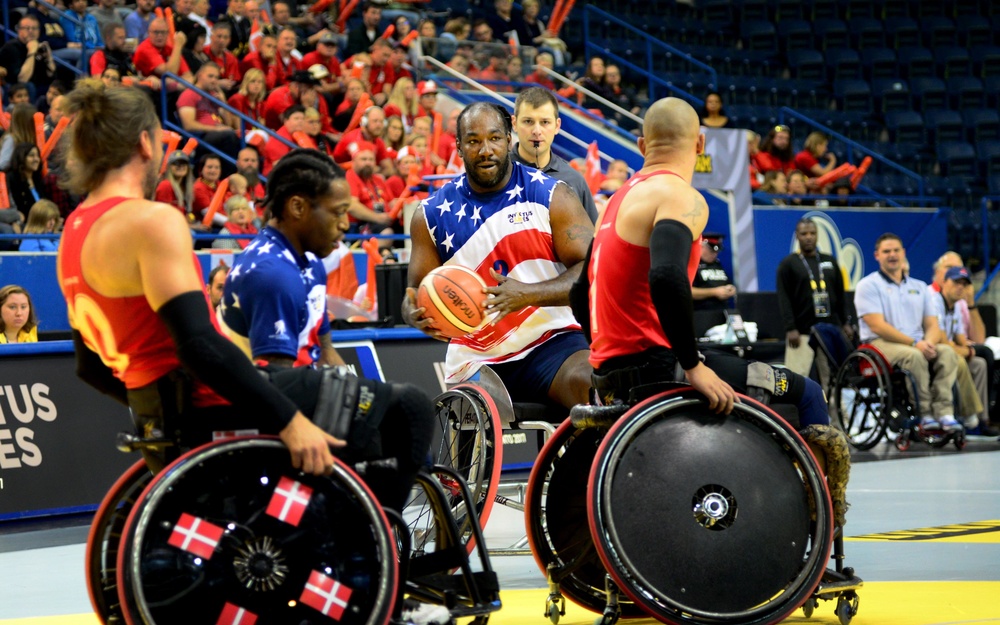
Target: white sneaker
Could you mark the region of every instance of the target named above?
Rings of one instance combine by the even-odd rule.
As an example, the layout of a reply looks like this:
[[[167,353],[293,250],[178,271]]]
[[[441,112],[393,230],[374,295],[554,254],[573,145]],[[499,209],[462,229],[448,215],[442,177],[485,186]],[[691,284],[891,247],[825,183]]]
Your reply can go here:
[[[452,625],[453,621],[449,610],[444,606],[420,602],[413,599],[406,598],[404,602],[400,615],[400,620],[403,625]]]
[[[966,430],[972,430],[979,426],[979,420],[978,415],[973,415],[961,418],[961,422]]]
[[[963,427],[961,423],[955,419],[955,417],[951,415],[946,415],[939,418],[939,420],[941,427],[944,431],[953,432],[962,431]]]
[[[941,429],[941,423],[933,417],[926,416],[921,418],[920,427],[925,430],[937,430]]]

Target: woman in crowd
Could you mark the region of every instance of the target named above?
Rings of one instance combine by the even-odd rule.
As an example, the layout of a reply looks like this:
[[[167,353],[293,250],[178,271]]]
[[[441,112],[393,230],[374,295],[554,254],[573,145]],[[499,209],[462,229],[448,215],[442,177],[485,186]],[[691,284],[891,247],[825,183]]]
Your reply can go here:
[[[264,125],[264,103],[267,95],[266,86],[266,79],[263,71],[257,68],[252,68],[247,70],[244,75],[238,91],[228,99],[228,104],[245,115]]]
[[[760,146],[760,150],[755,157],[758,170],[764,174],[768,171],[779,170],[787,173],[795,169],[794,156],[791,144],[790,131],[789,127],[784,125],[777,125],[771,129]]]
[[[22,103],[14,106],[11,112],[10,126],[0,139],[0,170],[7,170],[10,166],[13,156],[14,148],[17,144],[28,143],[35,144],[36,136],[34,120],[35,107],[30,104]]]
[[[710,92],[706,95],[701,115],[701,125],[712,128],[727,128],[731,127],[730,120],[726,115],[723,107],[722,98],[720,94],[716,92]]]
[[[212,249],[244,250],[259,230],[253,224],[255,213],[245,196],[237,195],[231,197],[225,202],[224,209],[229,217],[222,227],[219,234],[246,235],[242,238],[235,239],[227,238],[215,239],[212,244]]]
[[[386,148],[398,154],[399,150],[405,147],[406,130],[403,122],[400,117],[394,115],[387,117],[385,131],[383,138]]]
[[[798,170],[793,170],[787,174],[787,191],[789,195],[796,196],[804,196],[809,194],[807,182],[807,176],[802,172]],[[789,202],[793,206],[814,206],[816,201],[809,199],[804,199],[797,197],[792,197]]]
[[[222,174],[221,160],[216,154],[206,154],[199,159],[198,176],[193,185],[193,194],[192,211],[197,221],[201,221],[207,212],[218,186]],[[224,210],[219,210],[213,218],[213,227],[222,227],[226,222],[226,215]]]
[[[155,191],[155,201],[172,205],[188,217],[189,221],[193,223],[193,176],[190,165],[190,157],[184,152],[180,150],[174,150],[168,158],[168,164],[165,172]]]
[[[588,64],[584,77],[577,80],[578,84],[599,96],[606,98],[607,94],[605,79],[606,66],[603,58],[596,56],[592,56]],[[578,104],[589,109],[598,109],[602,103],[594,99],[590,96],[582,92],[578,92],[577,97]]]
[[[419,110],[419,104],[416,87],[412,79],[404,76],[396,80],[390,93],[384,109],[387,118],[395,116],[402,120],[406,129],[411,126]]]
[[[522,8],[522,20],[518,22],[517,34],[520,44],[526,46],[533,46],[552,54],[556,65],[561,66],[565,64],[565,55],[567,48],[565,42],[555,36],[539,18],[540,5],[538,0],[523,0],[521,4]]]
[[[309,107],[305,109],[304,115],[305,119],[304,130],[309,137],[313,145],[307,146],[318,150],[332,157],[335,143],[328,138],[322,131],[322,123],[321,116],[317,109],[313,107]]]
[[[23,232],[25,234],[52,234],[56,232],[60,224],[60,212],[58,206],[52,201],[43,199],[35,203],[30,209]],[[56,252],[58,248],[58,240],[33,238],[22,240],[18,251],[25,252]]]
[[[777,170],[768,171],[764,176],[764,180],[759,189],[762,192],[777,195],[786,195],[788,192],[787,178],[784,172]],[[780,198],[772,198],[771,202],[775,205],[784,205],[785,201]]]
[[[831,152],[826,152],[830,141],[824,133],[816,131],[809,134],[804,143],[804,149],[797,154],[794,159],[795,168],[803,172],[810,178],[815,178],[823,175],[833,170],[837,165],[836,155]],[[825,159],[826,165],[820,165],[820,159]]]
[[[182,52],[182,56],[186,62],[192,74],[196,74],[203,64],[211,60],[204,50],[207,34],[205,27],[199,24],[193,24],[185,34],[187,38]]]
[[[8,285],[0,289],[0,344],[31,343],[38,341],[37,332],[38,321],[29,293],[23,288],[16,285]]]
[[[7,171],[7,185],[9,196],[10,207],[15,208],[27,218],[30,207],[40,200],[49,197],[41,171],[41,160],[39,148],[34,142],[16,144],[10,166]]]

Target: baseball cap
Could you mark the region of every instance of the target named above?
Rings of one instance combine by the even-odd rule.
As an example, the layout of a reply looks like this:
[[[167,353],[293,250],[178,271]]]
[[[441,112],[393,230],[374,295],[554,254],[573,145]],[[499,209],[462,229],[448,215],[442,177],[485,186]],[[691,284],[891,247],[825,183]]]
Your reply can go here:
[[[948,269],[945,275],[945,279],[954,280],[965,280],[971,283],[971,277],[967,268],[963,267],[953,267]]]
[[[434,93],[438,93],[436,84],[432,81],[428,80],[429,81],[421,81],[418,85],[418,95],[421,96],[428,94]]]
[[[353,142],[348,146],[348,151],[352,158],[358,153],[364,151],[370,151],[375,152],[375,146],[373,143],[365,141],[359,141]]]
[[[311,76],[317,80],[321,80],[328,77],[330,74],[328,69],[323,65],[318,63],[310,66],[307,71]]]
[[[397,152],[396,158],[397,162],[409,156],[413,156],[409,147],[410,146],[405,146]]]
[[[337,37],[332,33],[328,32],[321,36],[321,37],[318,41],[318,43],[326,45],[337,46],[338,44]]]
[[[318,86],[321,84],[320,80],[312,75],[310,71],[302,70],[298,70],[292,74],[288,81],[306,85]]]
[[[182,162],[190,164],[190,157],[184,152],[180,150],[174,150],[170,155],[168,159],[168,164],[173,164]]]
[[[721,248],[724,235],[717,233],[704,233],[702,237],[704,241],[713,251],[718,252]]]

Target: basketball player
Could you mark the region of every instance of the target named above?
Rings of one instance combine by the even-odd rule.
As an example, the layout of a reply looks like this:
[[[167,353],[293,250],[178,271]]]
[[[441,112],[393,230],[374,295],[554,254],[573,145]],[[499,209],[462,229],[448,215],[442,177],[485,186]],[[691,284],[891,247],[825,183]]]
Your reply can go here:
[[[467,171],[420,204],[411,221],[411,254],[403,313],[408,323],[434,337],[445,340],[415,301],[416,288],[427,273],[442,264],[456,264],[476,271],[489,284],[484,299],[489,321],[476,333],[450,341],[445,366],[448,383],[470,379],[483,365],[490,365],[503,380],[514,401],[545,403],[549,401],[568,407],[588,402],[591,369],[587,362],[588,346],[569,308],[569,289],[580,271],[594,229],[576,194],[567,186],[534,169],[511,160],[512,125],[510,115],[501,107],[487,103],[474,103],[462,111],[457,122],[457,147]]]
[[[153,191],[162,158],[161,130],[153,106],[142,92],[125,89],[106,89],[99,80],[83,80],[67,98],[75,120],[71,131],[70,186],[86,198],[70,220],[58,260],[59,282],[67,302],[81,379],[130,406],[143,435],[177,435],[185,448],[210,440],[216,430],[250,430],[278,434],[290,451],[293,466],[317,476],[332,469],[331,447],[342,450],[337,453],[369,457],[379,448],[379,430],[393,430],[392,443],[381,450],[398,461],[399,478],[381,489],[372,484],[384,506],[401,508],[414,473],[428,453],[433,407],[423,393],[408,385],[391,385],[303,368],[271,371],[268,384],[241,351],[221,334],[211,314],[187,224],[172,206],[143,200]],[[333,169],[327,160],[307,159],[279,169],[269,180],[267,202],[272,211],[301,213],[317,227],[316,237],[332,236],[328,224],[336,213]],[[154,469],[166,459],[146,456]]]
[[[706,200],[692,185],[696,159],[705,147],[698,114],[687,102],[673,97],[656,101],[647,111],[638,145],[644,157],[644,167],[616,192],[599,216],[587,274],[573,288],[574,310],[590,333],[595,388],[603,401],[628,400],[631,389],[642,384],[675,379],[679,367],[685,379],[707,398],[710,407],[721,414],[731,412],[735,398],[734,388],[745,394],[751,389],[765,389],[772,402],[797,405],[801,428],[830,424],[823,393],[815,382],[789,371],[747,361],[725,352],[699,354],[694,333],[691,282],[699,262],[702,234],[709,215]],[[833,460],[843,461],[838,470],[850,471],[845,442],[825,455],[833,475]],[[838,502],[834,487],[841,488],[837,518],[842,526],[847,472],[831,481],[831,493]],[[821,436],[837,438],[838,431],[825,427]]]

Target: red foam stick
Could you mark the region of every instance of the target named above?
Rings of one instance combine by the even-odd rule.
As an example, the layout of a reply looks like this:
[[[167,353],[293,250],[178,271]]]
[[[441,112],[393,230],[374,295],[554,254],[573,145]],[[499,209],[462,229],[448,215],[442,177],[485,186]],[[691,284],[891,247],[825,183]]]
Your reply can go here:
[[[164,18],[167,23],[168,33],[168,38],[167,42],[170,47],[174,46],[175,28],[175,23],[172,8],[168,7],[164,10]]]
[[[60,119],[49,138],[44,144],[41,149],[41,156],[43,160],[47,160],[61,136],[70,122],[69,118],[65,116]]]
[[[431,150],[434,154],[437,154],[439,148],[441,135],[443,130],[442,115],[436,111],[432,111],[434,129],[432,137]]]
[[[0,209],[10,209],[8,191],[7,187],[6,174],[0,170]]]
[[[45,142],[44,121],[44,114],[40,112],[36,112],[33,116],[35,131],[35,142],[36,146],[43,146]],[[43,158],[42,160],[41,166],[43,175],[47,175],[47,166]]]
[[[310,12],[316,14],[322,13],[333,4],[333,0],[320,0],[308,8]]]
[[[222,206],[228,190],[229,182],[228,177],[219,183],[208,208],[205,216],[202,222],[204,226],[211,226],[214,216]]]
[[[346,24],[351,14],[357,5],[359,0],[350,0],[344,9],[343,9],[338,17],[337,24],[340,31],[343,32],[346,26]]]
[[[297,145],[302,148],[310,148],[314,149],[318,146],[313,139],[306,133],[302,131],[297,131],[292,134],[292,138]]]
[[[402,46],[406,47],[410,45],[415,39],[419,37],[419,32],[416,30],[411,30],[400,42]]]
[[[358,127],[365,110],[372,105],[372,101],[370,97],[367,93],[363,93],[355,109],[349,124],[345,130],[345,134]]]
[[[853,165],[849,163],[844,163],[827,173],[814,179],[814,184],[817,189],[819,189],[839,179],[852,174],[858,169]]]
[[[169,131],[163,131],[163,139],[167,144],[160,172],[161,176],[165,172],[169,158],[172,152],[176,150],[181,138],[177,133],[172,132],[166,133]]]
[[[871,156],[866,156],[856,171],[852,174],[850,183],[852,190],[857,188],[858,185],[867,172],[873,160]]]
[[[194,152],[198,145],[198,141],[195,137],[190,137],[181,150],[190,157]],[[178,134],[178,141],[180,138]]]
[[[575,4],[575,0],[566,0],[561,13],[554,24],[550,22],[549,29],[556,35],[558,35],[559,31],[569,14]]]
[[[396,29],[394,24],[390,24],[385,30],[381,36],[382,39],[387,39],[391,38],[394,33]]]
[[[366,295],[364,303],[367,310],[373,310],[375,302],[375,293],[374,291],[376,283],[375,270],[376,266],[383,263],[384,259],[381,255],[377,239],[373,237],[362,243],[362,247],[369,257],[367,270],[366,287]]]

